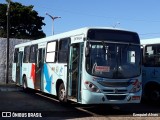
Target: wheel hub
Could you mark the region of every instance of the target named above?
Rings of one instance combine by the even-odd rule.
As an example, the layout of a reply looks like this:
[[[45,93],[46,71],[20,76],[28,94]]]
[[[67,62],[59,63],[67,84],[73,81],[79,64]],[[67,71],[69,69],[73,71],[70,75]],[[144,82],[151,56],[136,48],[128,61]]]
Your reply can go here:
[[[65,90],[63,88],[60,92],[60,100],[62,100],[63,101],[65,97]]]

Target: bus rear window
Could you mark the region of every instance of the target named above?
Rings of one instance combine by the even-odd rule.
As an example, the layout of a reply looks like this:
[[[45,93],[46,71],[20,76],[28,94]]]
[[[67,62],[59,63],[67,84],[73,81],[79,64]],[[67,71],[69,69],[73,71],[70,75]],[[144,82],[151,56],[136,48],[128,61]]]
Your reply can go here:
[[[137,33],[124,31],[116,30],[112,30],[96,29],[90,29],[88,32],[87,38],[90,40],[102,40],[106,41],[121,42],[127,42],[131,43],[140,44],[139,38]]]

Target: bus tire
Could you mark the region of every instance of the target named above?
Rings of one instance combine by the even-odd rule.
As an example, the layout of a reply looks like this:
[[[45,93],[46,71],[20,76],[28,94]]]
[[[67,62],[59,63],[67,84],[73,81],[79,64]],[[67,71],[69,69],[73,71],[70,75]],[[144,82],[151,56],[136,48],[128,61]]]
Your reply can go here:
[[[61,102],[65,102],[65,90],[64,83],[61,83],[58,90],[58,100]]]
[[[147,96],[151,102],[152,101],[153,103],[157,103],[159,101],[160,97],[160,88],[159,90],[158,86],[153,86],[149,88],[150,89],[146,91],[148,91]]]
[[[22,78],[23,82],[23,90],[26,91],[27,89],[27,81],[26,76],[23,76],[23,80]]]

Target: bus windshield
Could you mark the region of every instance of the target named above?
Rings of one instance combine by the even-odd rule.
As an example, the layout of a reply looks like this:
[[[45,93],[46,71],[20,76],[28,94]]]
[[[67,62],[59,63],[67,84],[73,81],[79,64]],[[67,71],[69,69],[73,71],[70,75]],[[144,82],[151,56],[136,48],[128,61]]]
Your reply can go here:
[[[105,77],[105,78],[116,79],[123,79],[135,77],[141,74],[140,70],[141,72],[140,61],[141,63],[140,51],[140,47],[139,45],[116,43],[98,42],[97,42],[91,41],[93,42],[88,42],[89,46],[89,54],[86,58],[86,68],[88,73],[94,76]]]

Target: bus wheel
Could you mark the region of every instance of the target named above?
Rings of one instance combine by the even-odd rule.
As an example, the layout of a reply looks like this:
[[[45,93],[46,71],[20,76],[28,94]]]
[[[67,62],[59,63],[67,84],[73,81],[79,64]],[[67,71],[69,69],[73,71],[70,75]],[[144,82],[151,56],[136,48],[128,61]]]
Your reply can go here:
[[[23,76],[23,89],[24,91],[27,90],[27,81],[25,76]]]
[[[149,99],[153,102],[158,102],[158,101],[160,98],[160,91],[155,85],[153,88],[149,90],[149,96],[148,94]]]
[[[61,83],[59,87],[58,94],[58,98],[60,102],[65,102],[65,88],[63,83]]]

